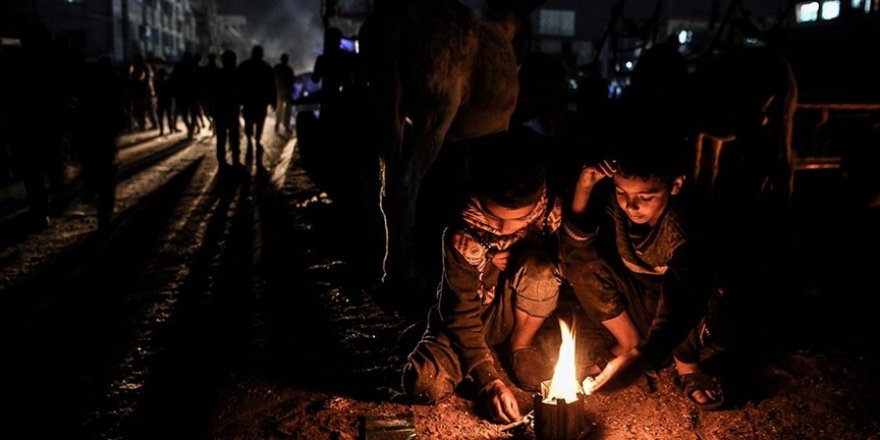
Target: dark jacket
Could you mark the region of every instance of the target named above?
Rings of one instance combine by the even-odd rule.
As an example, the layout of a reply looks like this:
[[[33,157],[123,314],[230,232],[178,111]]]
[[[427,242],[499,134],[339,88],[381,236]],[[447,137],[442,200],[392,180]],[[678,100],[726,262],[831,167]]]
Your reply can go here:
[[[213,104],[213,109],[215,117],[224,121],[231,121],[237,123],[242,102],[239,75],[237,70],[233,68],[221,68],[214,74],[213,89],[211,93]]]
[[[460,225],[446,230],[443,244],[444,264],[443,277],[439,292],[439,307],[435,308],[438,313],[431,321],[444,328],[460,354],[464,372],[470,374],[482,386],[499,377],[487,340],[483,319],[484,315],[501,300],[501,291],[496,292],[500,271],[491,261],[493,254],[498,251],[510,250],[514,253],[516,247],[533,245],[546,246],[546,241],[557,242],[556,232],[561,222],[561,203],[554,198],[550,204],[544,196],[527,227],[515,233],[503,236],[493,233],[489,227],[480,221],[481,210],[473,202],[462,212]]]
[[[591,198],[600,204],[585,221],[578,224],[568,219],[564,222],[561,244],[567,277],[589,317],[597,321],[605,321],[613,318],[629,308],[621,289],[637,290],[648,305],[647,309],[652,316],[630,316],[642,334],[643,341],[639,347],[640,352],[654,365],[661,365],[704,314],[711,287],[711,271],[703,247],[701,234],[696,231],[678,197],[672,198],[655,227],[638,232],[616,201],[613,193],[603,195],[600,191]]]
[[[267,63],[259,59],[251,58],[241,63],[238,67],[242,102],[245,109],[264,109],[268,105],[275,105],[276,101],[275,75],[271,66]]]

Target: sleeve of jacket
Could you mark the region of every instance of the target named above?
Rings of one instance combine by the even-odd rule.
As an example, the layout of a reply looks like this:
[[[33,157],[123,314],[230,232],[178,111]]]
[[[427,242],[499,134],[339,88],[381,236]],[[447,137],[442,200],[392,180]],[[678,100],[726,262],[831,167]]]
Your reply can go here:
[[[454,231],[447,230],[444,235],[443,244],[444,257],[443,286],[439,297],[441,317],[455,346],[459,348],[465,372],[471,374],[480,385],[484,386],[499,377],[484,333],[481,319],[482,303],[479,293],[480,282],[478,261],[486,255],[481,245],[465,231]]]
[[[663,279],[657,311],[653,322],[645,341],[639,348],[641,353],[655,366],[660,365],[673,351],[696,325],[705,312],[711,286],[704,258],[700,258],[694,244],[687,242],[675,249]]]

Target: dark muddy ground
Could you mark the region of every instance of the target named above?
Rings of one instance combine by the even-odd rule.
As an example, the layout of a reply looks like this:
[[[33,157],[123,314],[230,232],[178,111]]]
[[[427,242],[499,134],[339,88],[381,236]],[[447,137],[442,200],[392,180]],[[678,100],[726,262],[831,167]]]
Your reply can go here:
[[[121,139],[119,197],[113,234],[94,235],[95,212],[85,194],[76,197],[41,235],[4,229],[0,257],[0,387],[4,410],[0,418],[9,436],[81,438],[358,439],[364,415],[411,413],[418,438],[530,438],[529,431],[501,432],[501,426],[486,421],[466,392],[434,406],[411,406],[392,399],[413,331],[418,334],[420,315],[390,301],[376,286],[363,281],[350,234],[363,220],[314,185],[300,166],[295,138],[265,134],[264,166],[218,175],[211,138],[133,137]],[[674,385],[672,369],[661,370],[651,382],[643,378],[623,389],[586,397],[593,438],[737,439],[742,438],[880,438],[880,341],[871,304],[878,291],[872,276],[876,269],[880,214],[837,199],[845,192],[837,177],[828,175],[805,183],[791,211],[772,207],[744,213],[744,233],[734,239],[754,251],[737,264],[738,282],[723,296],[717,344],[707,354],[707,364],[726,381],[730,403],[723,412],[695,411]],[[13,187],[4,188],[4,219],[15,219],[17,192]],[[552,357],[559,337],[553,321],[543,334],[544,347]],[[518,393],[525,406],[530,395]]]
[[[674,370],[669,366],[650,381],[645,377],[624,389],[587,397],[586,408],[593,429],[592,438],[683,438],[706,439],[773,438],[878,438],[880,434],[880,386],[877,330],[870,325],[869,295],[878,290],[867,282],[873,260],[854,255],[855,244],[877,241],[877,212],[827,210],[828,200],[800,200],[793,212],[752,212],[749,220],[763,233],[746,240],[758,247],[741,266],[752,274],[743,276],[738,290],[729,290],[722,299],[720,336],[706,353],[707,366],[727,383],[729,405],[721,412],[702,412],[691,406],[674,383]],[[391,403],[388,388],[397,387],[398,371],[408,346],[381,353],[373,345],[378,338],[393,347],[395,334],[409,321],[390,318],[386,311],[365,307],[363,290],[339,290],[341,304],[321,302],[317,310],[326,310],[327,327],[335,334],[332,352],[345,352],[345,360],[328,362],[338,371],[328,375],[292,375],[270,379],[261,374],[238,378],[229,386],[209,431],[214,438],[278,438],[355,439],[361,436],[365,415],[412,413],[419,438],[532,438],[530,430],[507,432],[480,417],[481,409],[464,395],[431,407]],[[545,350],[554,358],[558,340],[555,322],[545,328]],[[348,309],[352,303],[359,304],[359,317],[348,324],[340,323],[338,311]],[[520,404],[528,409],[530,395],[519,391]],[[320,209],[332,213],[332,205],[312,205],[316,215]],[[322,228],[317,224],[309,233],[320,234]],[[569,299],[562,309],[576,309]],[[348,269],[343,262],[336,267],[342,272]],[[371,368],[376,375],[363,376]]]

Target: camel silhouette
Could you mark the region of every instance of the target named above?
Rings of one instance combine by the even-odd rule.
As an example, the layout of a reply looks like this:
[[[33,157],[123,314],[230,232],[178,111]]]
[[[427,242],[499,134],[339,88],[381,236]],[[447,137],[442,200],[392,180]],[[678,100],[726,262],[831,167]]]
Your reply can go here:
[[[473,139],[508,129],[519,91],[517,59],[512,41],[524,16],[540,2],[533,1],[497,0],[488,2],[485,17],[478,17],[470,7],[454,0],[385,0],[377,3],[361,29],[360,38],[371,92],[373,128],[380,158],[382,202],[386,224],[386,248],[383,279],[391,283],[387,276],[404,281],[416,279],[413,236],[416,203],[422,181],[446,141]]]

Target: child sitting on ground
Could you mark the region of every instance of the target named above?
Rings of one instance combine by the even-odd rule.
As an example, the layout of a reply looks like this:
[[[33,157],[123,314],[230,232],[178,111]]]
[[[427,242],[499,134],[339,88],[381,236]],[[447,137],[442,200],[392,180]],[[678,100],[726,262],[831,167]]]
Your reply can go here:
[[[617,160],[584,166],[576,185],[571,204],[571,213],[563,227],[564,249],[575,248],[570,252],[566,251],[566,275],[587,315],[595,330],[604,333],[603,338],[613,342],[609,353],[614,356],[595,379],[588,379],[584,385],[594,390],[646,364],[658,367],[668,360],[671,353],[686,396],[702,409],[713,410],[724,403],[723,391],[717,379],[703,372],[699,365],[702,336],[706,331],[704,315],[711,290],[711,275],[701,245],[701,237],[694,230],[680,196],[685,180],[682,142],[664,137],[658,130],[637,130],[628,132],[622,139]],[[597,185],[607,177],[608,186]]]
[[[434,403],[448,396],[468,376],[476,383],[492,417],[497,421],[508,423],[522,418],[515,397],[496,365],[491,346],[507,342],[513,379],[522,389],[535,390],[552,374],[545,355],[532,347],[532,340],[545,318],[555,310],[561,278],[556,232],[561,222],[561,202],[548,196],[541,156],[533,136],[524,131],[495,134],[474,153],[468,170],[472,177],[471,196],[458,218],[458,224],[446,229],[443,236],[443,272],[437,303],[430,311],[426,333],[409,357],[403,373],[404,392],[418,403]]]

